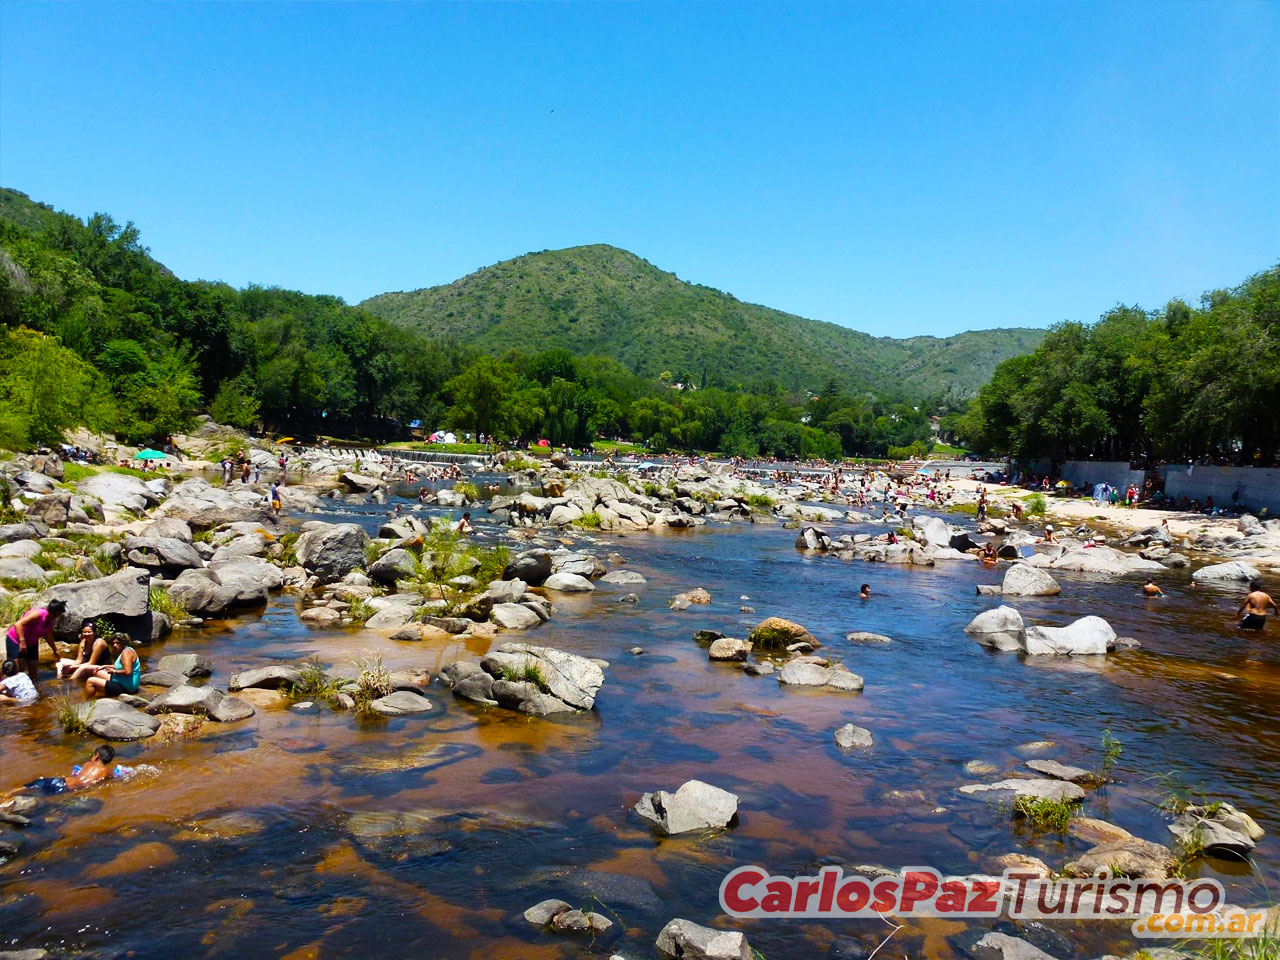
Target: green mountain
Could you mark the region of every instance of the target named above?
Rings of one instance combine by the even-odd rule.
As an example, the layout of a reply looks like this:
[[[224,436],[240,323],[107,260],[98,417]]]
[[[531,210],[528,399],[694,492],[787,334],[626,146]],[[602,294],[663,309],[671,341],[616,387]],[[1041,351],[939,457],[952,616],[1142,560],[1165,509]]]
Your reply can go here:
[[[716,289],[685,282],[627,251],[607,245],[592,245],[530,254],[487,267],[447,285],[379,295],[359,304],[372,314],[436,338],[455,338],[483,351],[501,354],[510,348],[531,352],[560,347],[575,353],[613,356],[641,375],[656,376],[665,371],[698,381],[705,371],[710,382],[751,386],[773,381],[788,389],[819,389],[834,376],[855,390],[897,393],[910,397],[946,395],[956,399],[972,396],[1003,359],[1033,351],[1045,335],[1043,330],[1016,328],[966,332],[950,337],[885,338],[743,302]]]

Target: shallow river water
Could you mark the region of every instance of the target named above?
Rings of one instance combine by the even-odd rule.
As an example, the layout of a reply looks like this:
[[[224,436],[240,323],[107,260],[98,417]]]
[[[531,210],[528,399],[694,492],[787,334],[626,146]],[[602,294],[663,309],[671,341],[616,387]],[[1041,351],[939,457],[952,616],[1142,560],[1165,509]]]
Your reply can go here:
[[[966,562],[918,568],[847,562],[795,551],[795,531],[770,524],[584,538],[598,557],[616,551],[649,582],[557,598],[552,622],[515,637],[610,661],[594,713],[564,719],[531,719],[456,701],[441,687],[431,715],[386,721],[260,705],[253,719],[224,727],[209,722],[192,739],[119,745],[122,763],[154,763],[160,775],[42,800],[18,857],[0,867],[0,947],[37,946],[95,956],[329,958],[335,957],[500,958],[651,957],[657,932],[673,916],[742,930],[768,960],[866,955],[886,933],[880,921],[732,921],[719,915],[719,880],[735,865],[758,864],[776,873],[811,873],[821,864],[928,865],[953,874],[996,872],[994,857],[1024,851],[1058,867],[1087,848],[1073,839],[1031,833],[997,807],[957,795],[967,760],[989,761],[1010,774],[1035,755],[1096,769],[1106,727],[1124,744],[1111,786],[1091,792],[1083,810],[1162,844],[1170,839],[1156,805],[1167,792],[1158,778],[1177,770],[1187,783],[1250,812],[1267,832],[1250,864],[1205,859],[1190,872],[1222,878],[1236,904],[1272,903],[1280,860],[1280,656],[1274,635],[1244,638],[1229,625],[1237,593],[1193,587],[1185,573],[1168,572],[1165,600],[1142,600],[1137,580],[1111,582],[1065,573],[1061,597],[1018,601],[1025,618],[1056,623],[1097,613],[1143,646],[1090,663],[989,652],[961,632],[969,618],[999,602],[973,590],[1003,575]],[[297,619],[294,599],[281,595],[257,615],[178,632],[143,657],[195,651],[211,657],[220,686],[237,669],[312,657],[341,670],[370,650],[393,668],[428,669],[485,654],[490,642],[467,637],[444,645],[399,643],[356,629],[313,629]],[[867,682],[862,694],[798,691],[709,660],[690,635],[703,627],[739,636],[770,614],[797,620]],[[643,791],[674,788],[695,776],[741,795],[739,824],[708,837],[658,839],[630,809]],[[0,791],[67,770],[91,745],[57,732],[50,703],[0,715]],[[1136,949],[1127,924],[1024,926],[1020,934],[1063,959]],[[882,956],[962,957],[984,929],[947,919],[909,922]],[[597,941],[541,933],[519,918],[524,908],[551,896],[610,915],[616,926]],[[874,748],[842,754],[831,732],[850,721],[873,731]],[[671,612],[669,598],[696,585],[711,591],[712,604]],[[889,645],[851,646],[843,638],[852,629],[888,634]],[[385,508],[346,508],[374,531]],[[1021,747],[1044,739],[1056,745],[1038,754]],[[856,598],[863,581],[874,587],[870,602]]]

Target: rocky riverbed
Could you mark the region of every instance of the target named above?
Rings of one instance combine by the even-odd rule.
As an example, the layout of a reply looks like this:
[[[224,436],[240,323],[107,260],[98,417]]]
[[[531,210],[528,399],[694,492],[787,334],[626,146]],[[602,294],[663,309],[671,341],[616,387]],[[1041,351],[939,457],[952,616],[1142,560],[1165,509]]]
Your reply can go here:
[[[1146,868],[1180,856],[1177,820],[1156,809],[1184,781],[1191,802],[1225,801],[1252,817],[1262,832],[1249,848],[1214,847],[1177,865],[1189,875],[1218,877],[1244,906],[1278,880],[1280,655],[1268,639],[1237,635],[1228,623],[1240,585],[1193,575],[1215,558],[1191,552],[1189,568],[1160,567],[1167,600],[1142,600],[1139,545],[1116,550],[1118,571],[1058,560],[1096,547],[1037,551],[1022,573],[978,564],[955,537],[981,537],[973,523],[931,514],[893,557],[870,549],[884,529],[835,506],[785,500],[690,512],[636,484],[630,495],[702,523],[602,530],[550,523],[576,481],[549,474],[533,516],[473,509],[481,544],[507,546],[507,566],[489,581],[447,568],[441,599],[396,585],[421,572],[426,523],[460,511],[399,500],[394,483],[363,490],[337,478],[298,492],[284,521],[264,516],[260,503],[196,483],[144,493],[120,480],[73,492],[59,541],[6,534],[9,544],[38,543],[46,573],[116,553],[118,588],[53,586],[98,596],[137,636],[148,671],[163,675],[125,720],[153,732],[117,742],[123,763],[153,765],[157,773],[27,805],[0,828],[0,946],[79,956],[238,956],[651,957],[657,953],[795,958],[867,956],[885,935],[880,922],[728,921],[715,902],[721,878],[742,863],[800,875],[827,863],[881,870],[925,863],[957,876],[998,872],[1011,854],[1078,871],[1102,845],[1119,843]],[[1137,951],[1126,924],[987,924],[922,919],[895,935],[894,955],[1096,957]],[[62,733],[48,699],[2,717],[3,790],[82,761],[98,737]],[[1063,833],[1012,816],[1008,798],[1022,790],[1070,798],[1082,815]],[[153,581],[201,609],[202,624],[164,623],[148,605]],[[361,666],[379,657],[388,673],[383,709],[355,709]],[[1004,649],[965,629],[1003,603]],[[619,491],[592,477],[590,513],[619,500]],[[284,691],[303,670],[318,669],[313,696],[289,697]],[[1123,745],[1102,785],[1104,729]],[[99,541],[112,514],[129,526],[126,537]]]

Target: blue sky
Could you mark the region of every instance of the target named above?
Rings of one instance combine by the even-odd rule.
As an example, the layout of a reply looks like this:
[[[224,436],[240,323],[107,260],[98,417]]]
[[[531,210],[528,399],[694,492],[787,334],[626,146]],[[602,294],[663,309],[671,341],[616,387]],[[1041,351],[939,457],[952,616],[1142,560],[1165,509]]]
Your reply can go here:
[[[1093,319],[1118,301],[1150,307],[1236,282],[1280,260],[1280,3],[659,4],[0,4],[0,9],[0,182],[81,216],[100,210],[137,222],[154,254],[182,277],[280,285],[349,299],[441,283],[526,251],[607,241],[680,275],[749,300],[882,335],[947,334],[967,329]]]

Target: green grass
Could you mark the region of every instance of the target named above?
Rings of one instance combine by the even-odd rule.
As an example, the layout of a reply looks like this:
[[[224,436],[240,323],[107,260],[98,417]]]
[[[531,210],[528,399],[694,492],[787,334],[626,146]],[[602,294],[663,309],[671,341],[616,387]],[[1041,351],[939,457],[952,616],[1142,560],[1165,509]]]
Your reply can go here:
[[[372,713],[372,703],[379,698],[389,695],[394,689],[389,671],[377,654],[371,654],[355,662],[359,672],[355,688],[351,694],[355,702],[355,712],[359,715]]]
[[[957,459],[967,455],[967,451],[962,448],[939,442],[935,442],[928,455],[930,459]]]
[[[505,463],[505,469],[509,472],[514,472],[531,469],[537,470],[541,465],[533,460],[518,458],[513,458]]]
[[[457,482],[454,487],[455,493],[462,495],[470,502],[474,502],[480,500],[480,492],[478,488],[474,483],[468,482]]]
[[[603,520],[597,511],[591,511],[585,513],[580,517],[572,522],[573,525],[584,529],[599,529]]]
[[[1079,815],[1079,808],[1075,802],[1067,800],[1054,800],[1046,798],[1021,796],[1016,798],[1013,804],[1014,814],[1023,818],[1036,829],[1065,833],[1073,819]]]
[[[527,663],[521,670],[511,666],[503,666],[502,671],[503,679],[512,682],[527,682],[532,683],[543,693],[549,693],[550,689],[542,672],[538,665],[534,663]]]
[[[438,453],[467,454],[487,454],[490,448],[486,444],[472,443],[458,443],[454,444],[432,443],[417,441],[408,441],[386,444],[389,448]]]
[[[100,472],[99,468],[72,462],[73,463],[65,463],[63,468],[64,474],[64,482],[69,483],[77,483]]]
[[[51,700],[57,722],[65,733],[76,735],[86,735],[89,731],[87,724],[78,711],[78,704],[65,696],[59,696]]]
[[[1190,960],[1280,960],[1280,938],[1274,930],[1268,930],[1258,936],[1250,937],[1233,937],[1181,942],[1176,947]],[[1245,912],[1260,912],[1265,908],[1252,908]]]
[[[149,592],[149,604],[152,611],[166,614],[174,621],[186,619],[189,615],[187,608],[166,589],[157,587],[152,587]]]
[[[300,669],[301,678],[299,683],[282,685],[281,689],[285,696],[296,701],[308,700],[324,702],[334,707],[338,707],[338,696],[342,691],[344,684],[342,679],[329,676],[317,661],[313,659],[306,662]]]
[[[357,625],[362,625],[375,615],[377,611],[365,600],[361,599],[357,599],[350,602],[349,606],[344,615]]]
[[[1100,769],[1095,772],[1095,777],[1102,783],[1109,782],[1116,763],[1123,752],[1123,747],[1121,741],[1113,735],[1109,727],[1103,730],[1101,741],[1102,751],[1102,763]]]
[[[31,604],[32,598],[17,594],[0,597],[0,630],[11,624],[24,614]]]
[[[645,447],[639,444],[618,441],[601,440],[593,442],[592,447],[595,452],[600,454],[617,453],[627,454],[631,453],[640,454],[647,452]]]
[[[754,510],[762,512],[770,511],[775,505],[775,500],[771,496],[760,494],[749,495],[747,500],[748,506]]]

